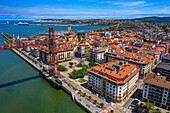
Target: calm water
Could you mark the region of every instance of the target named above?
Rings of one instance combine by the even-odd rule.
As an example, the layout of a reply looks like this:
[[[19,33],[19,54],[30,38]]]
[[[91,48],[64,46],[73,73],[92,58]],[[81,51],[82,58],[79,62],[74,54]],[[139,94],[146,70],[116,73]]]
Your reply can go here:
[[[72,101],[71,97],[68,94],[61,90],[56,90],[49,85],[45,80],[41,78],[39,72],[37,71],[27,63],[11,51],[9,50],[5,50],[7,51],[0,51],[0,113],[84,113],[85,111]],[[6,32],[12,35],[13,34],[17,35],[18,33],[22,37],[28,36],[43,29],[48,28],[44,26],[13,26],[13,23],[19,23],[17,22],[10,22],[10,25],[0,25],[0,32]],[[100,28],[103,26],[79,26],[77,27],[72,27],[72,31],[77,32],[75,31],[84,30],[90,30]],[[55,30],[62,30],[66,31],[68,27],[55,27]],[[0,37],[0,44],[2,44],[5,39],[1,36]]]

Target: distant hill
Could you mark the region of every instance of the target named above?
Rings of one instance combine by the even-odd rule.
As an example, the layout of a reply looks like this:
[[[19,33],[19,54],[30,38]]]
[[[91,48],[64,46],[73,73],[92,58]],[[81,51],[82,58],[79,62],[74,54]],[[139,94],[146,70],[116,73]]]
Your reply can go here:
[[[137,18],[131,20],[136,20],[144,22],[152,22],[165,23],[170,23],[170,17],[157,17],[153,16],[155,17],[151,17]]]

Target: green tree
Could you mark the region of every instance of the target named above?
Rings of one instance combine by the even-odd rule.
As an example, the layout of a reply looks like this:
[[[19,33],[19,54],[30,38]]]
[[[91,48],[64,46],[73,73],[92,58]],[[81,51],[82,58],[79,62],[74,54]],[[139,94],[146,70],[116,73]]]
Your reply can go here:
[[[97,102],[97,100],[94,100],[95,105]]]
[[[63,36],[63,39],[65,39],[65,36]]]
[[[87,93],[83,93],[83,96],[87,95],[85,94]]]
[[[146,102],[144,106],[146,110],[150,111],[150,110],[154,109],[154,104],[152,103]]]
[[[81,90],[79,90],[79,93],[81,93]]]
[[[109,112],[113,113],[115,111],[112,110]]]
[[[89,99],[91,99],[91,96],[89,96]]]
[[[100,103],[100,106],[103,107],[104,105],[104,103]]]
[[[166,32],[170,32],[170,29],[165,28],[164,31]]]
[[[78,35],[78,40],[80,41],[82,36],[80,35]]]
[[[91,61],[90,62],[88,65],[89,65],[89,69],[90,68],[97,65],[97,64]]]

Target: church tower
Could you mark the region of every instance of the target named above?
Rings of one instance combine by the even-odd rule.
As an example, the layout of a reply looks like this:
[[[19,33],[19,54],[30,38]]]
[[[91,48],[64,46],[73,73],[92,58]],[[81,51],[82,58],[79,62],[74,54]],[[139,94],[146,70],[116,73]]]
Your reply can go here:
[[[71,33],[71,27],[72,26],[68,25],[68,33]]]

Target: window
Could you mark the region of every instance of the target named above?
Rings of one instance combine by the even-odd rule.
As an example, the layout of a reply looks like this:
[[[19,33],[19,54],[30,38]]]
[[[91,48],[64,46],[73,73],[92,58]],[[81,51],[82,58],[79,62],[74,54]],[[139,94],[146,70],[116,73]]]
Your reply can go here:
[[[70,52],[68,53],[67,54],[67,58],[71,57],[70,56]]]

